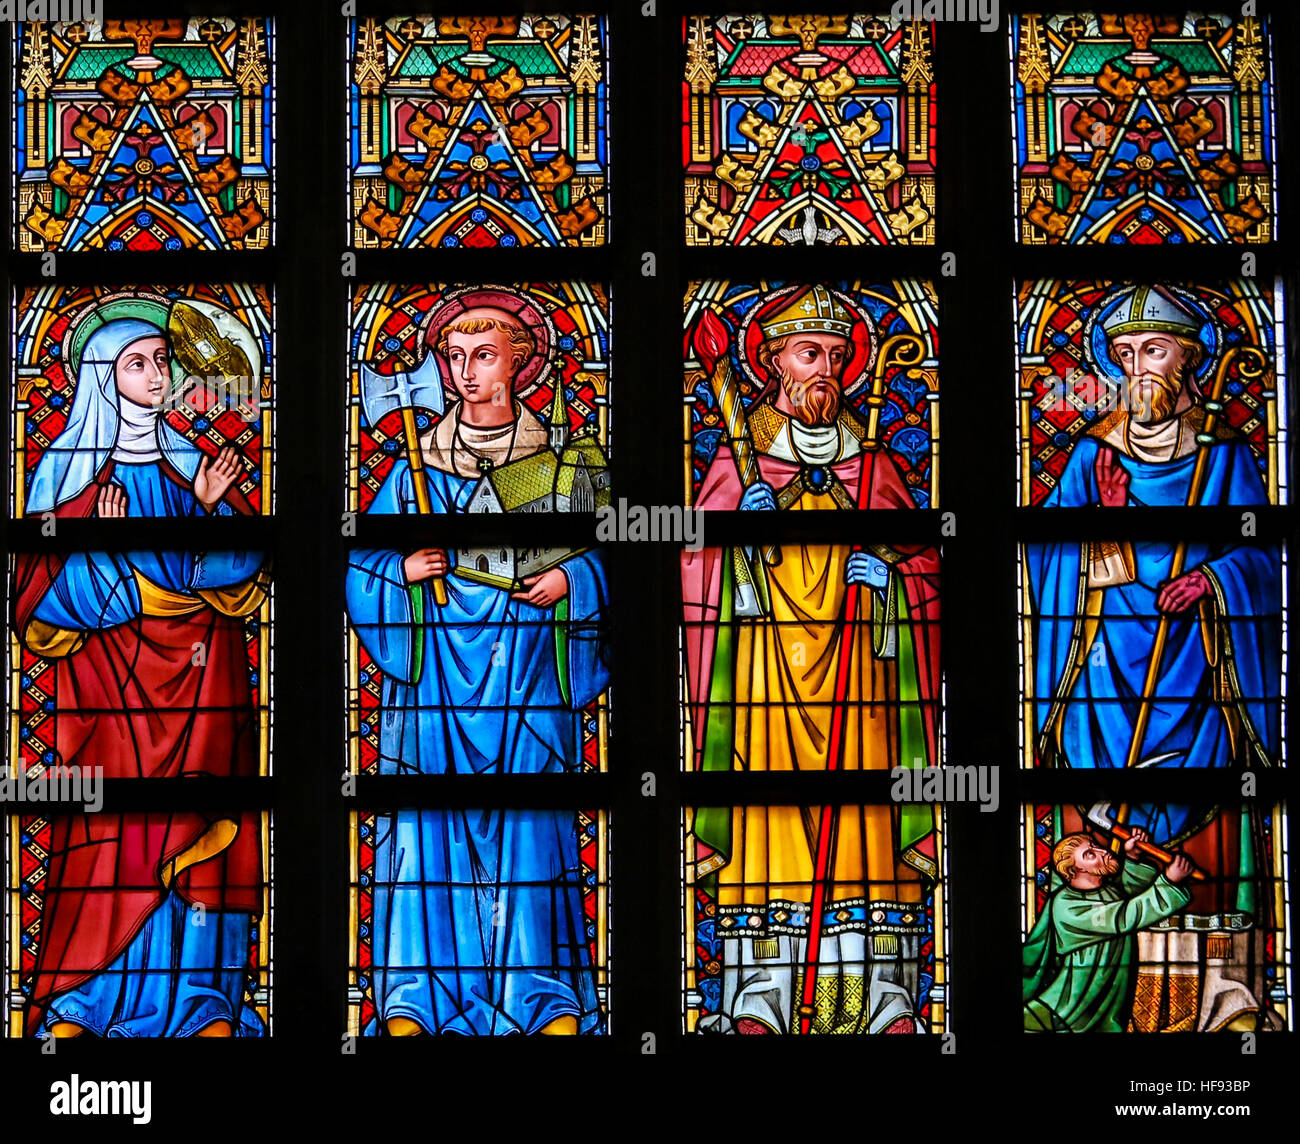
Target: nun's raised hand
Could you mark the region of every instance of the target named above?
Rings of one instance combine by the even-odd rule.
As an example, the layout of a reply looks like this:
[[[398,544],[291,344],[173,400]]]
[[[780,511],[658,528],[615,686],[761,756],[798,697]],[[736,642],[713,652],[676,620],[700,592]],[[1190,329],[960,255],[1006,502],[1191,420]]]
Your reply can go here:
[[[102,518],[123,518],[127,516],[127,494],[121,486],[113,484],[108,484],[100,487],[97,504],[97,515]]]
[[[239,476],[240,467],[236,450],[228,446],[220,450],[215,458],[202,457],[194,479],[194,494],[207,512],[212,512],[221,501]]]

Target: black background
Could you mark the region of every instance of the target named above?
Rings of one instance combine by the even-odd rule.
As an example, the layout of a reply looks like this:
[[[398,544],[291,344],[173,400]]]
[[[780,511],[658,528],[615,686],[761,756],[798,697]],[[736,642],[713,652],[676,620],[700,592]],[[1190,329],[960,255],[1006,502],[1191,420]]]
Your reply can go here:
[[[105,809],[189,804],[262,806],[274,812],[273,1029],[269,1040],[63,1041],[51,1057],[33,1040],[0,1040],[0,1125],[92,1129],[106,1123],[49,1118],[49,1084],[77,1072],[83,1078],[153,1080],[154,1127],[182,1133],[199,1124],[248,1132],[296,1116],[342,1128],[354,1116],[380,1134],[391,1129],[602,1133],[664,1122],[674,1134],[922,1133],[942,1125],[1108,1134],[1118,1125],[1112,1105],[1132,1100],[1130,1080],[1250,1080],[1246,1095],[1195,1093],[1155,1102],[1251,1103],[1254,1131],[1287,1112],[1295,1034],[1261,1035],[1251,1057],[1235,1035],[1027,1039],[1020,1031],[1020,803],[1140,793],[1235,798],[1240,780],[1231,773],[1114,776],[1103,792],[1086,775],[1018,770],[1016,540],[1095,536],[1102,509],[1040,513],[1016,508],[1014,283],[1039,276],[1214,280],[1240,276],[1243,247],[1019,247],[1015,241],[1007,11],[991,34],[972,23],[941,23],[935,36],[938,115],[938,238],[934,248],[686,249],[682,236],[680,149],[681,15],[755,7],[661,0],[649,18],[638,0],[584,5],[610,14],[611,242],[602,250],[358,251],[356,278],[343,277],[340,256],[348,249],[345,20],[340,4],[262,3],[256,13],[276,16],[276,242],[269,252],[170,255],[58,254],[57,280],[134,284],[248,280],[274,283],[276,304],[276,515],[270,520],[208,520],[191,536],[174,521],[60,522],[57,540],[40,537],[39,522],[0,520],[5,551],[84,548],[263,546],[275,556],[273,778],[249,782],[112,786]],[[614,495],[642,505],[681,503],[681,307],[686,281],[700,277],[878,280],[906,274],[933,279],[939,292],[942,460],[940,510],[766,519],[711,513],[703,537],[942,542],[948,763],[1001,766],[1000,809],[947,809],[950,1055],[937,1038],[699,1038],[681,1034],[680,807],[730,800],[887,801],[889,775],[682,776],[678,766],[677,551],[668,543],[611,546],[613,677],[609,775],[492,777],[393,786],[362,778],[354,800],[340,791],[346,764],[342,572],[348,545],[399,541],[392,522],[360,518],[355,540],[344,539],[347,336],[351,287],[373,281],[477,283],[588,277],[612,286],[611,439]],[[346,1055],[348,813],[352,808],[392,804],[605,806],[611,811],[611,1034],[608,1038],[360,1039]],[[1287,346],[1296,345],[1291,139],[1296,124],[1296,10],[1259,4],[1272,17],[1281,241],[1253,248],[1262,291],[1280,274],[1288,290]],[[1129,508],[1104,518],[1104,535],[1239,538],[1241,517],[1233,511]],[[542,520],[402,522],[409,547],[526,536]],[[105,15],[244,15],[249,9],[224,3],[106,3]],[[1259,541],[1296,541],[1294,508],[1257,509]],[[42,280],[39,257],[8,246],[6,291]],[[549,542],[592,539],[591,519],[547,519]],[[1261,772],[1258,797],[1274,803],[1292,793],[1292,773]],[[466,0],[412,6],[441,14],[502,11],[503,5]],[[1187,1122],[1148,1119],[1131,1124],[1140,1135],[1183,1127]],[[359,17],[409,11],[357,2]],[[808,2],[789,11],[870,9]],[[657,254],[656,276],[642,276],[642,252]],[[1292,547],[1287,598],[1296,600],[1296,554]],[[943,253],[956,254],[955,276],[939,274]],[[940,535],[945,512],[956,513],[956,535]],[[641,795],[645,772],[656,776],[656,796]]]

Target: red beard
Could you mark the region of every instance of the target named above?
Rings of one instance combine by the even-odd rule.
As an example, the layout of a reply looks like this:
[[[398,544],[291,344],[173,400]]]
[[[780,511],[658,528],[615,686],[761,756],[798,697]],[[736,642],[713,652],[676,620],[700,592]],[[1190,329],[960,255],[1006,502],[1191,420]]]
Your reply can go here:
[[[839,379],[829,375],[817,375],[804,381],[795,381],[787,370],[782,372],[781,385],[795,417],[806,426],[814,427],[832,424],[837,417],[841,394]]]

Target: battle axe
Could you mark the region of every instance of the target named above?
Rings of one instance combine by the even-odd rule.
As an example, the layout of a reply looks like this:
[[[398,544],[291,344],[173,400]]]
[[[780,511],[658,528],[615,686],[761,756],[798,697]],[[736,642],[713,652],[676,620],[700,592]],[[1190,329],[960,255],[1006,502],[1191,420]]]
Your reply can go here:
[[[1111,801],[1101,801],[1092,806],[1087,813],[1087,822],[1101,828],[1124,842],[1132,837],[1132,830],[1114,821],[1111,815]],[[1173,862],[1175,855],[1147,841],[1142,841],[1137,844],[1137,850],[1149,855],[1166,867]],[[1194,869],[1190,876],[1193,880],[1204,881],[1206,876],[1202,870]]]
[[[424,473],[424,465],[418,438],[415,410],[418,406],[441,417],[445,409],[445,398],[442,381],[433,352],[428,352],[418,367],[410,373],[399,371],[389,374],[381,374],[362,362],[359,366],[361,407],[364,423],[373,430],[383,417],[394,411],[401,411],[403,433],[418,513],[423,516],[432,515],[432,508]],[[441,607],[447,604],[446,586],[443,577],[430,578],[430,586],[436,604]]]

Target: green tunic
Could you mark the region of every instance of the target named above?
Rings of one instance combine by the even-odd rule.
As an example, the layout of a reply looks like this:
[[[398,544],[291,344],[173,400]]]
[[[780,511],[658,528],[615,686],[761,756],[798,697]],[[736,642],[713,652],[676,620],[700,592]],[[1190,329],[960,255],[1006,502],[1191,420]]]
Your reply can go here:
[[[1124,860],[1119,878],[1091,891],[1064,886],[1053,895],[1025,945],[1022,959],[1023,977],[1024,1025],[1026,1032],[1122,1032],[1131,998],[1137,955],[1137,932],[1183,909],[1191,901],[1191,892],[1171,882],[1155,867]]]

